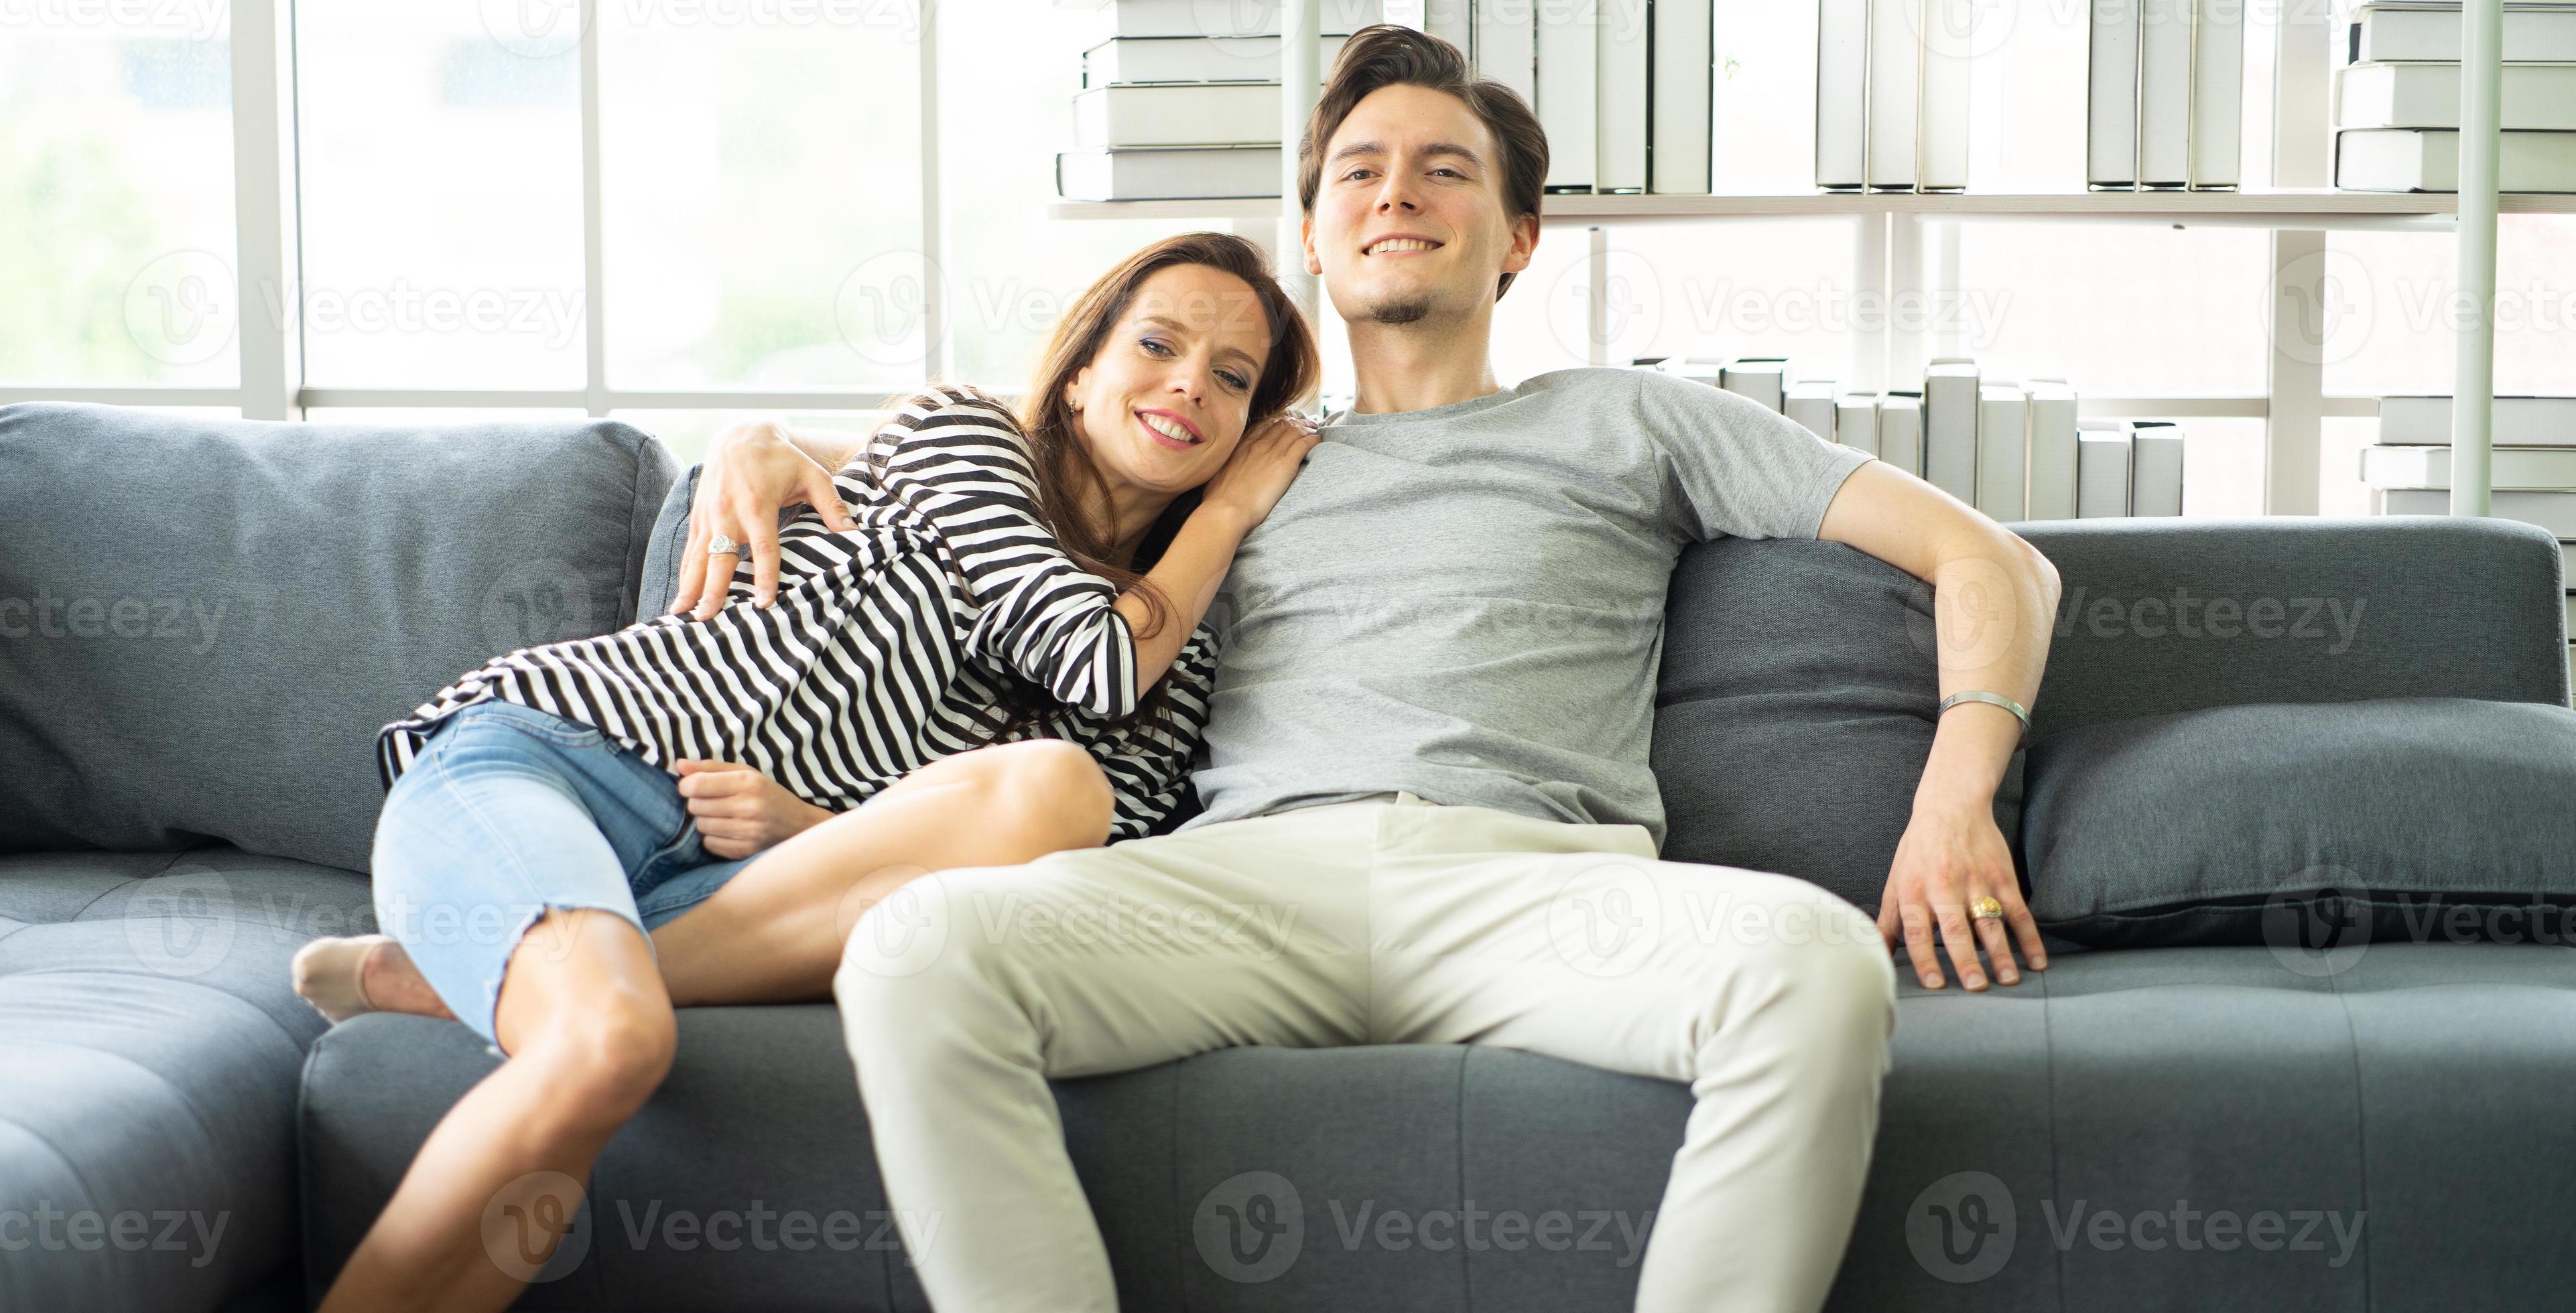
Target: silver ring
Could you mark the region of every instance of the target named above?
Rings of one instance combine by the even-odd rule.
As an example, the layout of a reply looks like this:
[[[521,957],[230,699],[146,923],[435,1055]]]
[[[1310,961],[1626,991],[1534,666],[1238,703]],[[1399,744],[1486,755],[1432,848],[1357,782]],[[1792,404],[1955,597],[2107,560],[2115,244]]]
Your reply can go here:
[[[707,550],[709,555],[741,555],[742,546],[723,534],[713,534]]]

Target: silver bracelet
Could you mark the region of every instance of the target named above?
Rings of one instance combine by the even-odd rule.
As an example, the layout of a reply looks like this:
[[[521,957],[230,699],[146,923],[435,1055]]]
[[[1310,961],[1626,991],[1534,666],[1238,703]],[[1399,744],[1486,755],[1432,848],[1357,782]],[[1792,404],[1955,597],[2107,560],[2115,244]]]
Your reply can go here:
[[[1999,706],[2011,712],[2020,720],[2024,739],[2028,736],[2030,725],[2029,715],[2021,705],[2007,697],[1991,692],[1972,690],[1954,693],[1943,699],[1936,709],[1935,720],[1955,705],[1965,702],[1980,702]]]

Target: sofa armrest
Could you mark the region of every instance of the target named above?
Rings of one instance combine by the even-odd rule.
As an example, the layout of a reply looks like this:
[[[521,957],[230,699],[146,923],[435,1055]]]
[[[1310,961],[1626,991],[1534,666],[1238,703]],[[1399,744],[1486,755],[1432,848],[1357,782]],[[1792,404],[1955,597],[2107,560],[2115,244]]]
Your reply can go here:
[[[2010,526],[2054,562],[2063,584],[2054,636],[2032,730],[2039,736],[2110,720],[2245,703],[2304,703],[2424,696],[2567,704],[2569,691],[2559,546],[2543,529],[2508,520],[2420,516],[2379,518],[2119,519],[2020,523]]]

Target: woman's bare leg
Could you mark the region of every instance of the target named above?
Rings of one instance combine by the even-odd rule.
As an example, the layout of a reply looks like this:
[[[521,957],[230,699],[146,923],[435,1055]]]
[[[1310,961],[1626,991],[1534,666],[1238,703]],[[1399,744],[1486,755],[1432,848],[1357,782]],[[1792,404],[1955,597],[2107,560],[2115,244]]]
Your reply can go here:
[[[512,954],[499,1000],[495,1031],[510,1058],[458,1101],[423,1144],[395,1194],[340,1273],[321,1307],[322,1313],[377,1313],[381,1310],[501,1310],[515,1300],[552,1250],[581,1203],[580,1190],[600,1149],[661,1084],[675,1052],[676,1028],[671,1005],[644,938],[621,916],[589,909],[555,909],[530,928]]]
[[[702,903],[651,932],[662,978],[673,1007],[827,999],[848,930],[857,914],[928,871],[1019,863],[1059,850],[1099,845],[1107,836],[1113,809],[1110,785],[1087,750],[1061,740],[1028,740],[962,752],[920,768],[864,803],[768,850]],[[363,964],[364,988],[372,1005],[383,1010],[439,1017],[453,1016],[397,943],[381,944]]]
[[[945,869],[1022,863],[1061,849],[1097,846],[1107,837],[1112,818],[1112,790],[1096,761],[1081,746],[1058,740],[1028,740],[968,751],[924,766],[856,808],[770,848],[702,903],[652,932],[661,972],[675,1006],[827,1000],[847,934],[858,913],[922,874]]]

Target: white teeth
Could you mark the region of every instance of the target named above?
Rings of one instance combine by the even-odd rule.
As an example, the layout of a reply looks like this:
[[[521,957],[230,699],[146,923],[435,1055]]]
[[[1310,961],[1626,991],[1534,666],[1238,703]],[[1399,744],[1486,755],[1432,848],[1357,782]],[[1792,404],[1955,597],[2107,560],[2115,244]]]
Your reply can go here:
[[[1390,238],[1371,244],[1365,253],[1374,254],[1398,251],[1412,251],[1433,249],[1436,243],[1420,239]]]
[[[1188,430],[1172,420],[1156,415],[1140,415],[1140,419],[1150,428],[1163,435],[1178,441],[1194,444],[1198,441]]]

